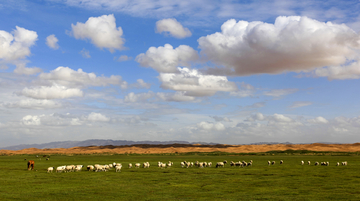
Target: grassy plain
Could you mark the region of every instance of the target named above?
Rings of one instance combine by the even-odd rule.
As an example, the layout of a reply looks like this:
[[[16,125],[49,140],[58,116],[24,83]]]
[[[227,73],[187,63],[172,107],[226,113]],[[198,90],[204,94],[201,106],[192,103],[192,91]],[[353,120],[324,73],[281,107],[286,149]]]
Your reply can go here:
[[[360,159],[357,153],[333,153],[293,152],[289,151],[281,152],[272,152],[242,155],[227,153],[205,153],[142,155],[135,154],[103,155],[52,155],[48,161],[40,155],[38,159],[33,155],[22,155],[0,156],[0,200],[83,200],[87,199],[94,200],[157,200],[161,199],[176,200],[360,200]],[[203,161],[215,163],[222,160],[233,161],[254,161],[253,166],[243,168],[226,166],[222,168],[209,167],[205,168],[181,168],[180,161]],[[123,163],[123,168],[121,172],[116,173],[114,169],[108,172],[89,172],[85,170],[87,165],[102,164],[108,164],[115,162]],[[72,165],[83,164],[84,168],[82,172],[59,173],[47,173],[46,169],[51,166]],[[142,162],[150,161],[150,168],[127,169],[128,163]],[[174,162],[174,167],[161,169],[156,166],[158,161],[166,162],[170,160]],[[35,160],[35,171],[28,171],[25,159],[30,160]],[[331,166],[314,166],[314,161],[329,161]],[[335,166],[336,162],[348,161],[348,166]],[[311,161],[311,165],[300,165],[300,160]],[[275,165],[267,166],[267,160],[276,161]],[[279,160],[284,160],[284,164],[280,165]]]

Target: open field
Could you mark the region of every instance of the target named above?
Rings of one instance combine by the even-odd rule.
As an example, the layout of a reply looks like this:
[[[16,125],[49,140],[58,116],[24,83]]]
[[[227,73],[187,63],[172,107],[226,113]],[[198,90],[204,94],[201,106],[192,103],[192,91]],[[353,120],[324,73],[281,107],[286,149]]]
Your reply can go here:
[[[128,154],[52,155],[48,161],[40,155],[38,159],[33,155],[6,155],[0,156],[0,200],[82,200],[86,199],[97,200],[157,200],[161,199],[176,200],[283,200],[360,200],[360,159],[357,153],[345,153],[294,151],[289,151],[264,153],[240,154],[215,152],[211,153],[163,154]],[[123,165],[122,171],[117,173],[113,169],[108,172],[87,172],[85,166],[93,164],[107,164],[120,161]],[[58,173],[47,173],[46,169],[51,166],[72,165],[84,164],[83,172]],[[232,161],[254,161],[253,166],[241,168],[227,165],[223,168],[215,168],[215,163],[223,160]],[[213,162],[213,167],[201,168],[182,168],[179,163],[184,160],[193,162],[198,161]],[[128,163],[142,163],[147,161],[151,163],[151,168],[127,169]],[[169,168],[161,169],[156,166],[158,161],[166,162],[170,160],[174,162],[174,166]],[[35,171],[27,171],[25,158],[29,160],[35,160]],[[314,161],[329,161],[331,166],[314,166]],[[335,166],[336,162],[348,161],[348,166]],[[311,161],[311,165],[300,165],[300,160]],[[276,161],[275,165],[267,165],[267,160]],[[284,164],[280,165],[279,160],[284,160]]]

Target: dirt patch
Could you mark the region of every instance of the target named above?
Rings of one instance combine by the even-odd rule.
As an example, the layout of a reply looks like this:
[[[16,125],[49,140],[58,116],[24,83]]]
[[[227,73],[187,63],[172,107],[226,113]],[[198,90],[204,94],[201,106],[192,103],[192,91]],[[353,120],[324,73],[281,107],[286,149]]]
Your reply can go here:
[[[327,144],[316,143],[312,144],[283,144],[261,145],[226,145],[222,144],[214,145],[186,144],[153,145],[146,144],[142,144],[127,146],[112,146],[114,145],[102,146],[74,147],[66,149],[62,148],[46,149],[40,149],[32,148],[14,151],[10,150],[0,150],[0,155],[17,154],[97,154],[108,153],[119,154],[132,153],[145,154],[168,153],[176,153],[199,152],[219,152],[240,153],[263,152],[278,150],[279,151],[283,151],[291,149],[296,150],[322,151],[345,152],[356,152],[360,151],[360,143],[348,144]]]

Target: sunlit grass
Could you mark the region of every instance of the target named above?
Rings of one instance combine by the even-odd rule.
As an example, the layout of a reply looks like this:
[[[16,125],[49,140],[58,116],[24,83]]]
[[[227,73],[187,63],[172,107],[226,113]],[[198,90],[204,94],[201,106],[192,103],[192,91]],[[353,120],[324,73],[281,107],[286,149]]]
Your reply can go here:
[[[113,199],[118,200],[156,200],[160,199],[179,200],[311,200],[327,200],[331,199],[350,200],[360,200],[360,187],[359,158],[356,153],[347,153],[293,152],[282,152],[256,153],[249,155],[226,153],[207,153],[143,155],[138,154],[124,155],[51,155],[49,162],[42,157],[37,158],[33,155],[0,156],[0,200],[83,200],[87,198],[93,200]],[[108,172],[87,172],[85,166],[92,164],[108,164],[114,162],[119,162],[123,164],[123,168],[121,172],[116,173],[114,169]],[[83,171],[66,173],[47,173],[46,169],[51,166],[72,165],[84,164]],[[223,168],[215,168],[216,162],[225,160],[229,161],[254,161],[253,166],[241,168],[227,165]],[[184,160],[193,162],[198,161],[214,162],[212,168],[182,168],[179,163]],[[150,169],[138,168],[127,169],[128,163],[142,163],[148,161],[151,165]],[[174,167],[162,169],[157,167],[157,161],[168,162],[169,160],[174,162]],[[27,163],[23,158],[35,160],[35,171],[27,171]],[[314,166],[314,161],[329,161],[331,166]],[[335,166],[336,162],[348,161],[348,166]],[[311,165],[300,165],[300,160],[311,161]],[[267,160],[276,161],[275,165],[267,165]],[[283,165],[278,164],[280,160],[284,161]]]

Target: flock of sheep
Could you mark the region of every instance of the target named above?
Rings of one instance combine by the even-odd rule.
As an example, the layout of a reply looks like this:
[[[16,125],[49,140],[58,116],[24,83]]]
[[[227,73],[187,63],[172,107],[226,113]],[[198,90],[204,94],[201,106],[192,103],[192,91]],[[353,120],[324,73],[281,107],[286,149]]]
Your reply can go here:
[[[93,171],[97,172],[104,171],[108,171],[114,168],[116,172],[121,172],[122,164],[113,162],[115,163],[102,165],[98,164],[93,165],[89,165],[85,168],[89,171]],[[60,166],[55,169],[54,167],[49,167],[47,170],[48,173],[52,172],[56,169],[56,172],[74,172],[83,170],[83,165],[66,165],[64,166]],[[181,168],[197,167],[201,168],[208,167],[212,167],[212,162],[200,162],[198,161],[194,162],[190,162],[184,161],[180,162]],[[245,167],[252,166],[253,162],[251,159],[249,162],[243,161],[234,162],[232,161],[230,162],[230,166]],[[170,161],[165,163],[159,161],[156,165],[160,168],[168,168],[173,166],[173,162]],[[148,161],[143,163],[135,163],[133,167],[138,168],[142,167],[145,168],[149,168],[150,164]],[[216,168],[223,167],[228,163],[225,159],[223,162],[216,162]],[[315,166],[320,165],[325,166],[329,166],[329,162],[315,162],[314,164]],[[268,165],[275,165],[276,161],[267,161]],[[348,161],[343,161],[345,162],[341,162],[341,165],[346,166]],[[129,163],[127,168],[132,168],[134,164]],[[340,166],[340,162],[336,162],[336,166]],[[301,165],[303,165],[306,163],[303,161],[301,161]],[[283,164],[283,160],[280,160],[280,165]],[[310,160],[306,164],[311,165]]]

